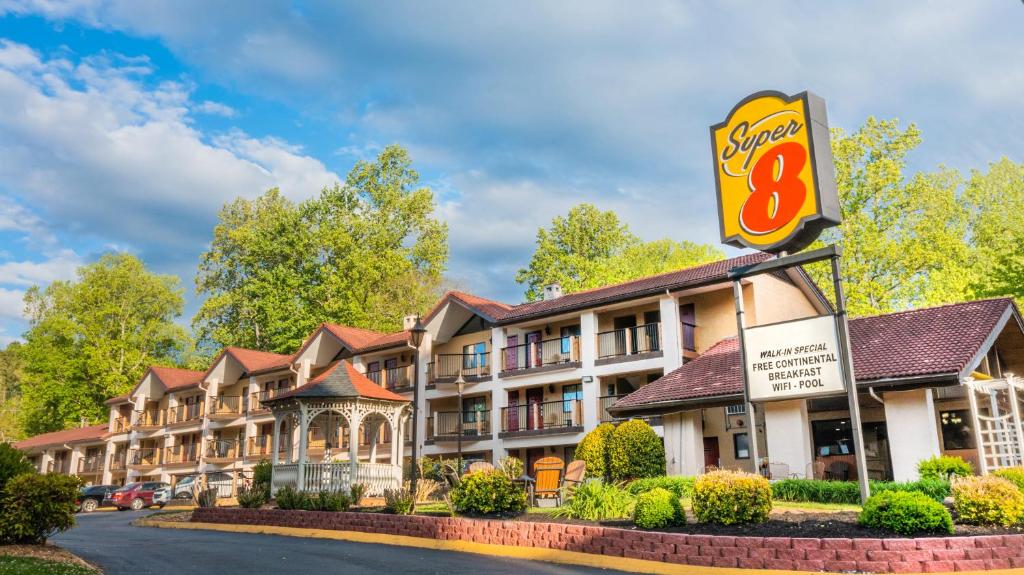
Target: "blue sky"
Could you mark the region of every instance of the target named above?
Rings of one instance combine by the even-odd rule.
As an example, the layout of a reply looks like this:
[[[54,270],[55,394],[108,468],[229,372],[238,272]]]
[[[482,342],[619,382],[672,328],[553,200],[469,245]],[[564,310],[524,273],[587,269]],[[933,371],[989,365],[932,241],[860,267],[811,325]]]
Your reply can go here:
[[[180,275],[189,291],[189,315],[197,306],[191,279],[222,203],[279,185],[288,197],[302,199],[344,176],[354,162],[395,141],[409,148],[424,181],[438,193],[438,213],[451,227],[450,277],[461,288],[513,302],[522,296],[512,277],[528,261],[537,227],[583,200],[617,211],[641,237],[718,242],[707,132],[745,94],[764,89],[816,91],[828,101],[831,125],[853,130],[869,115],[919,124],[925,141],[912,157],[911,169],[980,168],[1002,156],[1024,161],[1024,3],[1008,0],[897,3],[893,2],[421,2],[249,1],[232,4],[197,1],[0,0],[0,345],[24,332],[20,298],[26,287],[72,276],[76,266],[107,250],[127,250],[140,256],[155,270]]]

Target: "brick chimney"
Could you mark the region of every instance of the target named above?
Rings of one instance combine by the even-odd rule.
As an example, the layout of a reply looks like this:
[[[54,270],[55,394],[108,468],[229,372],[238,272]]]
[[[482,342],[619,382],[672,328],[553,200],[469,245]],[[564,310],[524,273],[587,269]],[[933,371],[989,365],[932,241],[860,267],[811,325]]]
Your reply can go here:
[[[547,301],[554,300],[560,298],[562,295],[562,289],[560,283],[553,283],[544,286],[542,300]]]

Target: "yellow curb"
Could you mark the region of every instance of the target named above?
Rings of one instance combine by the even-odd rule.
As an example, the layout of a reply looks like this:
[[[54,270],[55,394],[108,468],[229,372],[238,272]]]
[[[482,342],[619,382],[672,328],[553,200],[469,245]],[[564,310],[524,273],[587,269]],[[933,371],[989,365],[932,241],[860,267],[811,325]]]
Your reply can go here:
[[[261,534],[337,540],[459,552],[605,569],[612,569],[637,573],[661,575],[750,575],[754,573],[768,575],[782,575],[807,574],[800,571],[692,566],[637,559],[559,550],[490,544],[453,540],[438,540],[407,536],[321,529],[272,526],[182,522],[175,522],[141,519],[134,525],[145,527],[218,531],[223,532]],[[1000,570],[957,572],[957,575],[1024,575],[1024,568]]]

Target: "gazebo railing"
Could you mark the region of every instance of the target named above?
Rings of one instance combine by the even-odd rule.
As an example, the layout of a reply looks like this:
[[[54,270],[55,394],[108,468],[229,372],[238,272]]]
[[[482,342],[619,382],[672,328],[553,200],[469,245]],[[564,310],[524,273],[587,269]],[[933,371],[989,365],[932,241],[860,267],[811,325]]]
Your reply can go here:
[[[305,463],[304,467],[301,491],[317,492],[323,490],[331,491],[342,490],[348,490],[349,486],[350,466],[348,462],[342,463]]]
[[[345,461],[333,463],[278,464],[273,467],[273,485],[274,491],[286,486],[309,492],[348,490],[351,484],[350,477],[350,463]],[[356,482],[367,486],[366,495],[377,496],[382,495],[384,490],[397,488],[401,485],[400,468],[389,463],[359,463],[357,467]]]
[[[401,469],[397,466],[387,463],[359,463],[357,469],[357,474],[356,483],[367,485],[367,495],[378,496],[383,494],[385,489],[391,489],[398,488],[401,484]]]

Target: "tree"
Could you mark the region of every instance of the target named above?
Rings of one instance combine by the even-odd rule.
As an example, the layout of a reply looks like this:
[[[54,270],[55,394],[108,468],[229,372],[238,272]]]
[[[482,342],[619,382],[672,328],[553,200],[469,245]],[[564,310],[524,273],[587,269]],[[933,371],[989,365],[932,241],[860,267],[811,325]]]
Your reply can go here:
[[[22,361],[19,355],[21,344],[17,342],[12,342],[4,349],[0,351],[0,442],[12,439],[17,439],[22,436],[18,419],[20,401],[22,372]]]
[[[207,296],[192,324],[201,342],[208,347],[232,345],[285,353],[293,351],[319,322],[328,321],[382,331],[399,330],[404,314],[425,311],[435,298],[448,257],[447,226],[432,216],[436,206],[431,190],[418,186],[419,178],[405,149],[389,145],[374,162],[360,161],[353,167],[344,184],[326,188],[316,197],[296,205],[274,189],[253,200],[238,199],[222,209],[209,252],[203,253],[196,280],[197,293]]]
[[[30,326],[19,354],[23,361],[22,398],[21,412],[23,429],[30,434],[58,430],[84,421],[92,422],[105,421],[109,412],[103,403],[106,399],[128,392],[138,381],[148,366],[155,363],[174,364],[189,344],[188,335],[174,320],[181,315],[184,303],[177,276],[152,274],[137,257],[121,253],[103,255],[97,262],[80,267],[75,281],[55,281],[44,289],[32,286],[24,296]]]
[[[584,203],[571,208],[567,216],[554,217],[550,229],[540,228],[537,233],[536,248],[528,267],[518,270],[516,281],[527,286],[525,298],[532,301],[540,298],[545,285],[559,282],[564,293],[625,281],[723,258],[724,253],[710,245],[664,239],[645,243],[635,236],[613,211],[601,211],[592,204]]]
[[[1024,305],[1024,256],[1020,249],[1024,242],[1024,164],[1017,164],[1005,158],[991,164],[987,172],[973,170],[964,190],[962,202],[967,213],[968,232],[972,247],[970,256],[971,270],[967,277],[969,294],[974,297],[985,297],[1009,295],[1017,298],[1018,303]]]
[[[842,271],[847,284],[848,312],[854,316],[889,312],[915,306],[963,300],[966,284],[963,273],[969,254],[965,241],[966,220],[957,196],[961,180],[955,171],[944,169],[929,174],[919,173],[908,179],[903,174],[907,154],[920,143],[920,132],[913,124],[902,130],[896,120],[881,121],[870,117],[863,127],[848,135],[838,129],[833,131],[832,148],[843,219],[842,225],[825,231],[815,248],[827,243],[838,243],[843,247]],[[830,292],[831,278],[828,265],[814,265],[808,270],[818,284]]]

